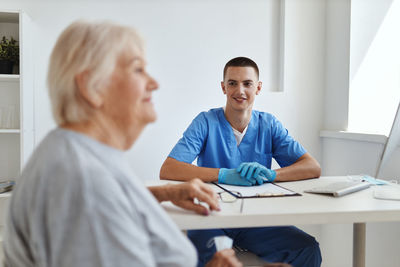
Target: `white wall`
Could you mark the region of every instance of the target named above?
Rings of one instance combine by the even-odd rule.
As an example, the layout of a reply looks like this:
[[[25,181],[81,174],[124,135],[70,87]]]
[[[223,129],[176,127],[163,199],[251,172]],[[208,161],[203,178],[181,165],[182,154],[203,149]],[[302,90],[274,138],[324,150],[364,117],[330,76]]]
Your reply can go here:
[[[223,105],[225,100],[219,86],[223,66],[228,59],[240,55],[246,55],[256,60],[260,66],[262,80],[269,76],[266,50],[270,43],[266,30],[268,26],[268,1],[262,0],[243,1],[231,0],[202,1],[198,0],[102,1],[87,0],[81,1],[58,1],[0,0],[1,8],[22,9],[31,16],[35,27],[35,104],[36,138],[38,142],[54,126],[50,113],[45,81],[49,54],[59,33],[72,21],[78,18],[88,18],[109,19],[131,25],[139,29],[147,41],[149,70],[162,86],[155,94],[154,100],[159,116],[158,121],[146,129],[129,154],[137,173],[143,179],[156,179],[162,162],[187,126],[198,112]],[[347,126],[350,34],[350,0],[286,0],[285,31],[285,87],[283,92],[270,92],[266,90],[258,97],[255,107],[275,114],[289,130],[323,165],[324,174],[341,174],[369,172],[374,159],[363,160],[366,153],[379,154],[380,145],[336,140],[319,140],[320,129],[345,130]],[[304,228],[319,238],[324,258],[323,266],[351,266],[351,225],[329,225],[324,227],[310,226]],[[390,232],[398,237],[398,224],[368,224],[367,266],[395,266],[399,256],[393,255],[397,244]],[[390,166],[399,166],[398,161]],[[393,167],[393,173],[398,172],[397,168]],[[386,264],[377,264],[381,260]],[[400,153],[395,157],[400,158]]]
[[[397,33],[400,26],[400,1],[388,0],[374,1],[376,0],[352,0],[351,21],[350,64],[349,110],[348,130],[383,134],[388,135],[400,100],[400,37]]]
[[[377,33],[390,7],[394,0],[377,1],[369,0],[328,0],[327,4],[326,59],[326,80],[325,103],[324,128],[330,130],[347,130],[349,103],[349,83],[368,52],[369,47]],[[324,175],[338,175],[359,172],[375,175],[378,160],[383,152],[383,145],[374,146],[371,142],[362,143],[347,140],[327,139],[322,145],[323,154],[322,159]],[[393,154],[383,171],[384,177],[389,180],[395,179],[400,180],[400,172],[399,168],[400,160],[400,147]],[[350,26],[350,14],[356,14],[351,20]],[[340,155],[339,152],[347,151],[345,155]],[[371,110],[377,107],[371,106]],[[366,149],[370,153],[365,153]],[[372,160],[374,164],[370,165]]]
[[[159,117],[155,124],[148,126],[129,154],[137,174],[144,179],[157,179],[160,166],[185,129],[198,112],[224,105],[225,98],[221,91],[219,83],[221,79],[223,66],[228,59],[241,55],[251,57],[258,63],[265,88],[256,101],[255,108],[275,114],[295,137],[319,160],[321,154],[319,132],[322,127],[325,78],[325,0],[287,0],[285,4],[286,8],[284,37],[285,71],[283,92],[274,92],[273,85],[268,86],[268,80],[275,71],[270,65],[271,47],[274,41],[269,31],[272,14],[268,11],[272,1],[258,0],[247,1],[231,0],[201,1],[168,0],[132,1],[124,0],[104,1],[86,0],[79,1],[21,0],[0,0],[0,6],[4,9],[22,9],[30,15],[34,24],[35,78],[35,107],[36,139],[38,143],[54,125],[51,115],[46,86],[46,77],[49,55],[58,35],[69,23],[78,18],[97,19],[109,19],[136,27],[147,40],[149,71],[161,84],[159,91],[154,94],[154,101]],[[319,239],[320,226],[307,226],[302,227]]]
[[[327,31],[325,108],[324,125],[325,129],[334,130],[346,130],[348,121],[348,106],[350,63],[350,36],[353,40],[352,69],[351,73],[353,74],[365,55],[384,17],[390,1],[338,0],[327,0]],[[322,159],[323,175],[370,174],[374,177],[378,161],[382,153],[384,146],[383,142],[375,141],[352,140],[347,138],[337,138],[323,137],[322,142]],[[400,257],[398,253],[398,241],[400,237],[400,223],[369,223],[367,227],[366,265],[370,267],[381,266],[399,266]],[[324,266],[352,266],[352,226],[348,224],[333,224],[321,226],[321,245],[325,262]],[[367,17],[364,25],[368,25],[362,35],[356,36],[350,35],[350,28],[362,25],[362,18],[352,18],[350,27],[350,20],[351,8],[357,8],[367,4],[367,10],[372,11]],[[384,169],[383,174],[388,180],[400,178],[400,149],[397,149]],[[375,140],[380,139],[373,136]]]
[[[219,85],[224,64],[232,57],[243,55],[251,57],[260,65],[261,79],[267,79],[271,76],[268,66],[268,51],[271,41],[268,37],[269,19],[269,1],[255,0],[250,2],[221,0],[217,1],[184,0],[120,1],[45,1],[12,0],[0,2],[2,8],[21,9],[27,12],[32,19],[35,29],[34,39],[35,61],[35,106],[36,140],[40,141],[48,131],[54,127],[47,95],[46,82],[47,65],[50,52],[60,32],[72,21],[79,18],[96,19],[107,19],[135,26],[147,40],[149,71],[160,82],[160,90],[154,94],[154,101],[159,117],[157,122],[147,128],[129,154],[138,175],[145,179],[158,179],[159,168],[171,149],[195,115],[201,111],[224,105],[225,99]],[[285,88],[283,93],[268,92],[268,88],[258,97],[255,107],[275,114],[296,138],[300,140],[308,150],[319,159],[320,149],[318,135],[322,121],[322,102],[324,82],[324,1],[310,0],[286,0]]]
[[[78,18],[99,19],[108,19],[137,27],[147,41],[149,70],[161,85],[160,90],[155,93],[154,100],[159,116],[158,121],[146,129],[129,154],[137,173],[143,179],[156,179],[162,162],[197,112],[223,105],[225,99],[219,87],[223,65],[228,59],[240,55],[252,57],[260,66],[261,78],[265,80],[268,76],[267,51],[271,41],[268,37],[268,1],[262,0],[243,1],[231,0],[201,1],[169,0],[132,1],[124,0],[104,1],[86,0],[79,1],[21,0],[0,0],[0,7],[25,10],[34,22],[35,78],[35,106],[36,140],[40,141],[54,125],[51,117],[45,81],[49,54],[58,35],[70,22]],[[255,107],[275,114],[289,130],[322,164],[325,175],[370,172],[375,160],[364,155],[379,155],[380,144],[361,144],[356,141],[329,139],[319,140],[320,129],[345,130],[347,126],[350,36],[350,0],[286,0],[285,31],[285,87],[283,92],[270,92],[266,90],[258,97]],[[322,227],[314,226],[303,227],[317,237],[321,244],[325,266],[351,266],[351,240],[352,230],[350,225],[330,225]],[[368,224],[367,266],[395,266],[399,259],[395,252],[400,227],[396,224]],[[389,162],[391,175],[398,174],[400,153],[396,152],[393,162]],[[379,22],[379,18],[374,17],[372,21]]]
[[[397,180],[398,183],[400,183],[400,147],[398,146],[393,152],[390,156],[387,163],[382,167],[382,170],[381,177],[386,179],[389,180]]]
[[[326,10],[326,52],[325,81],[324,116],[324,129],[329,130],[347,130],[348,102],[349,68],[350,56],[350,0],[328,0]]]
[[[353,0],[351,4],[352,6],[352,26],[353,32],[351,40],[351,53],[350,76],[350,80],[353,79],[366,56],[371,45],[385,18],[387,13],[393,2],[393,0],[379,0],[379,3],[375,0]]]
[[[337,175],[360,174],[364,174],[375,175],[376,167],[384,146],[382,142],[377,142],[361,141],[337,138],[323,138],[322,146],[323,148],[323,175],[332,176]],[[399,266],[400,256],[398,253],[398,240],[400,240],[400,223],[367,223],[366,266],[370,267],[381,266]],[[351,266],[352,262],[352,225],[347,224],[322,225],[320,235],[320,240],[325,262],[324,267]],[[400,158],[399,150],[393,155],[392,160],[397,161],[397,166],[392,162],[387,163],[390,168],[386,168],[384,174],[390,173],[399,175]]]

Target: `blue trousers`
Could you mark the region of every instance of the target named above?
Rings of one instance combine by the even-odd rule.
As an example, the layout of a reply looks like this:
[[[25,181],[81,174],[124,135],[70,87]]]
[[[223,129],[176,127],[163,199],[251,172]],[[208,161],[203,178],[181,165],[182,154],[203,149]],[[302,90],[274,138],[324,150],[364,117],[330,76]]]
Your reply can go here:
[[[283,227],[240,228],[226,229],[198,230],[188,231],[188,236],[197,249],[199,259],[198,263],[198,267],[204,266],[212,257],[216,251],[215,247],[211,241],[213,237],[223,235],[227,236],[233,239],[234,245],[251,252],[268,262],[281,262],[288,263],[296,267],[319,267],[322,261],[319,243],[311,236],[299,229],[293,226],[285,226]]]

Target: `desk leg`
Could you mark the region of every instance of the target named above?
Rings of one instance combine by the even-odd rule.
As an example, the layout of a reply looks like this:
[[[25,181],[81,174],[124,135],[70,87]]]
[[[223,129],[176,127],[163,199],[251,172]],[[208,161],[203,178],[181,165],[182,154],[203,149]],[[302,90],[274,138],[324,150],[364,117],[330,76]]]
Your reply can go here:
[[[353,226],[353,267],[365,267],[365,256],[366,236],[366,224],[364,223],[354,223]]]

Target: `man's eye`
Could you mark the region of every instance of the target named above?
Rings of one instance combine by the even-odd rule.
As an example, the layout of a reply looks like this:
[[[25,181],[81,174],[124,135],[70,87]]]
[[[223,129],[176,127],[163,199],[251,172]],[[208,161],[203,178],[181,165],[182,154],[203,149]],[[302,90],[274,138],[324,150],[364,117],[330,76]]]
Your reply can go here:
[[[229,82],[228,85],[233,86],[237,85],[236,84],[235,82]]]
[[[252,83],[244,83],[244,86],[247,87],[253,86],[252,85]]]

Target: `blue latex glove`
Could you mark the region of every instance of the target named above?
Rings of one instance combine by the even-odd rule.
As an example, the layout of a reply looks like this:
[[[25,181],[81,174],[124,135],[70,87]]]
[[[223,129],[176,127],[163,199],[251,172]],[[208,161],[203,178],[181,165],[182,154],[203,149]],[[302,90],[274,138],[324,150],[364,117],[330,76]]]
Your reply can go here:
[[[276,172],[273,170],[269,169],[262,165],[256,162],[243,162],[245,163],[241,163],[237,169],[237,172],[239,172],[241,176],[247,179],[248,180],[254,179],[256,180],[258,184],[262,184],[265,182],[272,182],[275,180],[276,176]],[[266,178],[266,180],[264,179],[262,178]]]
[[[231,169],[221,168],[219,171],[218,179],[218,183],[243,186],[251,186],[255,184],[256,183],[255,179],[251,179],[254,181],[252,182],[244,178],[238,173],[236,169]]]

